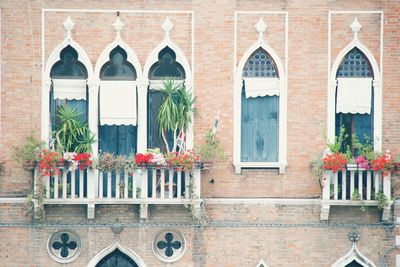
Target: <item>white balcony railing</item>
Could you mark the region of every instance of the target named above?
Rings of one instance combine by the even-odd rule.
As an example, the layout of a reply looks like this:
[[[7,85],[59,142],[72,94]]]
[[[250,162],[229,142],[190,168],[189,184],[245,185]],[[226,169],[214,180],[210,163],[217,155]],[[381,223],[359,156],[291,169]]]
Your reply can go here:
[[[147,218],[147,204],[193,204],[194,201],[197,207],[201,203],[200,194],[200,172],[201,166],[196,166],[191,174],[174,168],[156,168],[151,166],[149,167],[136,169],[131,173],[120,171],[100,171],[93,169],[71,171],[66,168],[60,168],[60,175],[46,176],[41,177],[35,169],[34,182],[35,186],[33,190],[37,191],[37,185],[41,178],[44,188],[44,205],[59,204],[86,204],[88,207],[88,219],[94,218],[94,210],[96,204],[141,204],[141,218]]]
[[[329,216],[330,206],[334,205],[351,206],[359,206],[363,205],[368,206],[378,206],[378,202],[376,199],[376,194],[381,190],[386,197],[389,203],[383,208],[382,220],[388,220],[390,215],[391,195],[390,173],[383,175],[383,173],[365,169],[357,168],[357,165],[352,165],[348,164],[346,170],[335,173],[331,171],[326,171],[324,174],[324,179],[321,206],[321,220],[328,220]]]

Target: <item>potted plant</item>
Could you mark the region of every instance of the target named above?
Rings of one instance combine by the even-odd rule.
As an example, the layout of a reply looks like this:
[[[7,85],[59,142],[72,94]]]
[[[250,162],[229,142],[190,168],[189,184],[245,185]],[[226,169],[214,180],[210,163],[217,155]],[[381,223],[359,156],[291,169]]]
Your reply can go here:
[[[105,171],[110,172],[114,170],[115,168],[115,159],[112,153],[104,152],[106,153],[101,153],[97,159],[96,160],[94,166],[97,169],[101,171]]]
[[[34,137],[34,132],[33,130],[27,138],[26,137],[26,142],[23,144],[14,147],[13,155],[13,159],[20,164],[25,169],[30,170],[34,169],[39,159],[41,151],[45,146],[45,142],[42,141]]]
[[[94,135],[90,130],[87,123],[81,119],[81,114],[74,108],[67,105],[65,106],[58,106],[56,112],[56,122],[55,129],[53,134],[55,141],[55,149],[63,153],[68,152],[84,153],[91,152],[91,146],[95,141]]]
[[[184,142],[187,129],[192,120],[192,117],[195,111],[194,106],[195,99],[191,93],[187,90],[184,85],[178,84],[168,78],[164,83],[164,87],[159,91],[164,94],[163,101],[161,105],[156,119],[159,125],[159,131],[164,141],[167,153],[175,152],[176,151],[180,152],[185,150]],[[173,144],[170,148],[167,140],[167,134],[172,132],[173,138]],[[179,137],[181,143],[178,149],[178,137]]]
[[[60,166],[64,166],[64,160],[62,156],[59,152],[46,149],[42,149],[39,159],[39,165],[38,169],[39,173],[43,176],[48,176],[59,175],[61,174],[60,170]]]
[[[175,152],[169,153],[166,156],[166,160],[169,166],[169,167],[176,168],[178,171],[181,170],[185,172],[189,172],[192,171],[194,166],[195,162],[199,161],[200,157],[194,151],[190,150],[187,151],[182,153]]]

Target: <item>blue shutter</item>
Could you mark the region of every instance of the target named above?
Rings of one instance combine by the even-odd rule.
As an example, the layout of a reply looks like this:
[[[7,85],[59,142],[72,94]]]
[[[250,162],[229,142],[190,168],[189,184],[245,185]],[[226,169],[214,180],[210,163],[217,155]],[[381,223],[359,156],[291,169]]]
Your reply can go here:
[[[246,99],[244,91],[242,94],[241,130],[241,162],[278,162],[278,146],[279,142],[278,138],[279,120],[279,96],[269,96]]]

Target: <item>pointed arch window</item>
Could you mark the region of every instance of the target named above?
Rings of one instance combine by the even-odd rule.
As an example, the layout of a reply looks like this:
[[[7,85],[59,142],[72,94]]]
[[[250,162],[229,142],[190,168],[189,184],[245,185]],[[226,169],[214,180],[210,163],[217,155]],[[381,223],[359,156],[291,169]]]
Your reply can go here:
[[[109,54],[109,61],[104,64],[101,69],[100,74],[101,84],[100,82],[99,107],[100,112],[99,117],[99,148],[101,152],[109,152],[118,155],[127,155],[136,153],[137,147],[137,106],[136,71],[132,64],[127,61],[127,52],[118,45]]]
[[[147,138],[148,142],[148,148],[158,148],[165,149],[165,145],[159,133],[159,127],[156,118],[162,102],[163,95],[159,90],[162,86],[165,79],[172,79],[176,81],[176,83],[184,83],[186,75],[182,65],[176,61],[176,54],[168,45],[158,53],[158,61],[151,66],[148,77],[150,83],[148,93],[148,123],[147,121],[148,129],[148,134]],[[172,132],[167,132],[167,139],[170,146],[172,146],[173,140]]]
[[[351,136],[356,135],[362,144],[369,140],[374,141],[374,88],[373,84],[374,74],[371,65],[369,61],[362,51],[355,47],[348,52],[343,59],[337,71],[336,76],[337,83],[335,103],[336,112],[335,125],[335,134],[339,136],[341,127],[343,126],[348,137],[342,145],[343,152],[348,146],[352,151],[352,153],[357,153],[354,149]]]
[[[50,117],[52,130],[54,130],[57,123],[56,116],[57,108],[61,106],[69,106],[75,109],[79,113],[82,120],[87,122],[87,116],[88,112],[87,109],[88,105],[87,96],[87,79],[88,77],[87,70],[83,64],[78,59],[78,52],[71,46],[69,45],[60,51],[60,60],[53,65],[50,72],[51,81],[50,100]]]
[[[241,108],[241,149],[240,158],[241,162],[278,162],[279,154],[279,77],[275,62],[267,52],[262,48],[258,48],[250,57],[245,64],[242,73]]]
[[[138,266],[135,261],[125,254],[118,249],[115,249],[115,250],[103,258],[100,262],[96,264],[96,267],[109,267],[113,266],[130,267],[138,267]]]

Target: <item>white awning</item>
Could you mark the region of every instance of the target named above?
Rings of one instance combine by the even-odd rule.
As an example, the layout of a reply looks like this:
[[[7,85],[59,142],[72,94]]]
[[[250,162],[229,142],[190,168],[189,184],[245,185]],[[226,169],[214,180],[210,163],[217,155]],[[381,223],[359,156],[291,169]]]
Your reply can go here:
[[[371,110],[372,81],[372,78],[338,78],[337,93],[337,100],[336,113],[370,114]]]
[[[159,90],[164,88],[164,86],[165,80],[150,80],[150,89],[155,90]],[[177,86],[178,85],[182,85],[184,82],[184,80],[174,80],[174,84]]]
[[[253,98],[257,97],[270,96],[279,95],[279,78],[245,78],[244,80],[245,88],[245,92],[246,98]]]
[[[53,85],[54,99],[58,99],[77,100],[86,100],[86,80],[84,79],[53,79]]]
[[[137,112],[136,89],[136,81],[102,81],[100,87],[100,125],[137,125]]]

